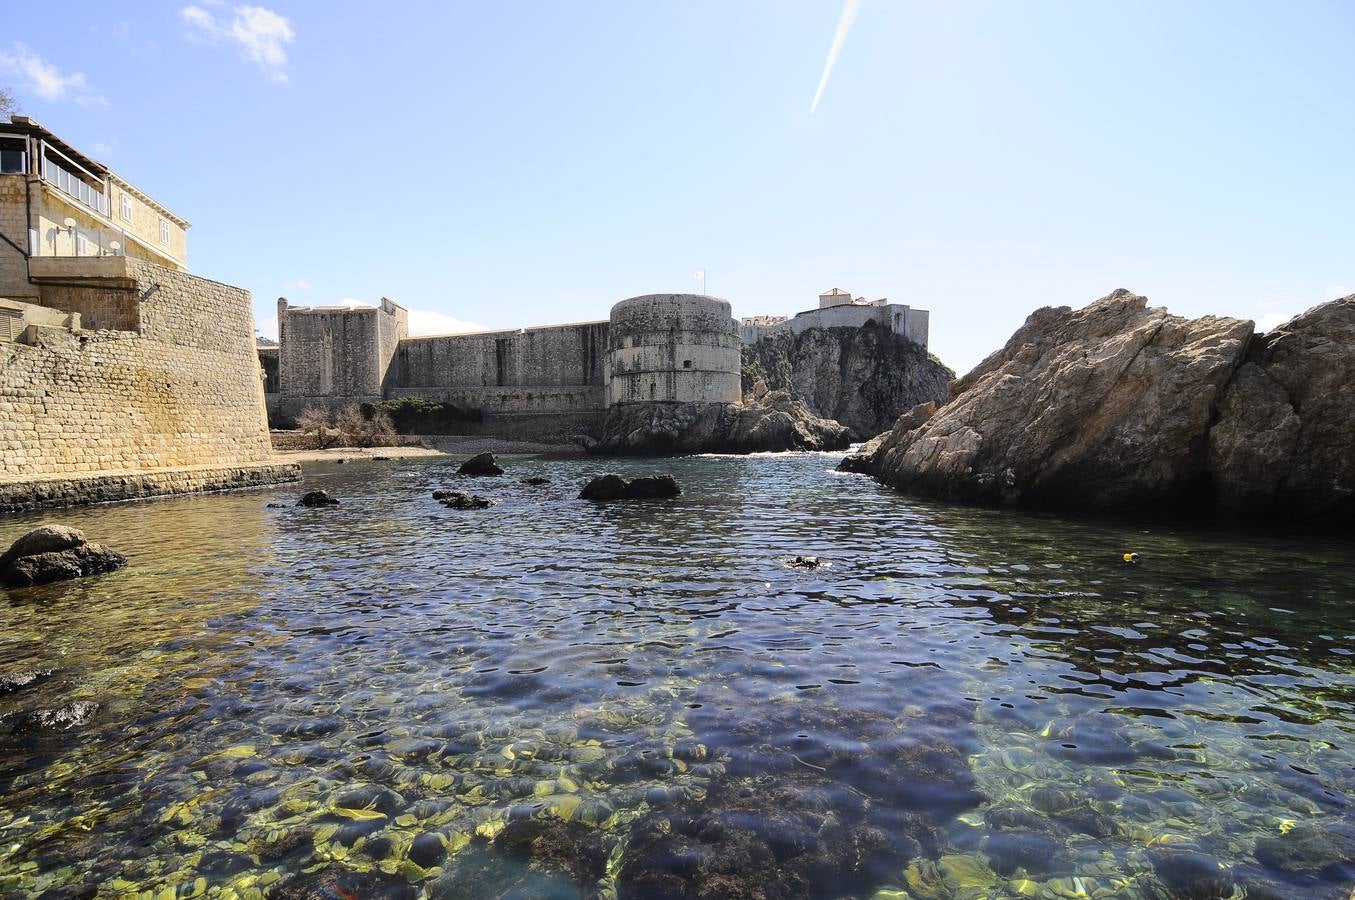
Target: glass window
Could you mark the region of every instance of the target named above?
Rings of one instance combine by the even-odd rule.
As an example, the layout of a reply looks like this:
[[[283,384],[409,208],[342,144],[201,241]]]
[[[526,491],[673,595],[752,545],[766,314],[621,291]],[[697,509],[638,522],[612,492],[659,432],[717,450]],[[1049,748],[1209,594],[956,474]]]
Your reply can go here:
[[[160,240],[162,244],[168,245],[170,242],[170,228],[169,223],[165,220],[161,219],[159,223],[160,233]]]
[[[130,222],[133,220],[133,207],[130,197],[123,193],[120,197],[120,208],[121,216],[125,221]]]

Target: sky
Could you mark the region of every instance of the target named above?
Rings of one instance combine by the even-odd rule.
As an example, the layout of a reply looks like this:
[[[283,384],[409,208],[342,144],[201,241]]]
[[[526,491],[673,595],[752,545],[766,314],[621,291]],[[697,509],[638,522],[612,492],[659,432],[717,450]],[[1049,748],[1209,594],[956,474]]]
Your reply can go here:
[[[930,310],[932,352],[961,373],[998,348],[1036,307],[1081,306],[1124,286],[1181,315],[1225,314],[1254,319],[1262,329],[1355,288],[1355,6],[1350,0],[1092,3],[1045,0],[933,3],[904,0],[613,0],[385,3],[377,15],[367,3],[301,0],[98,3],[66,0],[59,16],[39,4],[5,0],[0,29],[0,79],[27,113],[188,220],[191,271],[250,289],[260,332],[276,333],[276,297],[304,306],[394,299],[409,309],[414,334],[604,319],[613,303],[643,293],[701,291],[697,270],[738,315],[797,313],[831,287]]]

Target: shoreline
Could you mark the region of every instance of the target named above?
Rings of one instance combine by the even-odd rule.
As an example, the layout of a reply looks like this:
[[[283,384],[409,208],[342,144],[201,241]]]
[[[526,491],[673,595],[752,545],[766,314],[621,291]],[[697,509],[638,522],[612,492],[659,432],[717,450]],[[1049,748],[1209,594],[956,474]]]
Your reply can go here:
[[[484,452],[491,452],[501,456],[526,455],[586,455],[582,448],[577,445],[516,440],[477,436],[459,436],[431,435],[423,437],[424,446],[359,447],[332,447],[323,449],[275,450],[274,455],[279,461],[296,463],[345,461],[362,459],[371,460],[382,457],[392,459],[420,458],[450,456],[469,456]]]

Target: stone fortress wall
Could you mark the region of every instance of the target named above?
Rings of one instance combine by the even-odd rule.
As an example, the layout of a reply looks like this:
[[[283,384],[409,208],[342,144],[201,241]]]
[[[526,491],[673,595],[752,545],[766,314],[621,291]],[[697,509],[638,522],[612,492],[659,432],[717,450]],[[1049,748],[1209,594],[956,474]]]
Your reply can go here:
[[[609,341],[610,372],[607,387],[607,404],[638,402],[737,402],[741,397],[741,355],[728,301],[700,296],[661,294],[637,297],[616,304],[611,311]]]
[[[603,408],[607,370],[608,322],[591,322],[538,328],[406,339],[397,350],[390,396],[414,396],[445,402],[495,415],[529,415],[595,411]]]
[[[408,338],[406,311],[387,299],[379,307],[305,308],[279,301],[279,391],[267,398],[275,419],[294,419],[307,405],[335,409],[349,403],[409,396],[450,403],[500,426],[501,432],[536,418],[563,417],[564,426],[598,420],[611,403],[634,401],[738,401],[740,357],[735,324],[727,301],[695,295],[666,294],[632,298],[614,306],[610,320],[501,331]]]
[[[148,473],[188,467],[218,470],[219,476],[177,479],[195,489],[294,477],[293,468],[274,464],[264,413],[264,398],[253,341],[253,324],[249,292],[129,257],[98,259],[50,260],[78,279],[52,283],[35,278],[42,306],[58,318],[32,316],[19,340],[0,342],[0,482],[93,477],[95,473]]]

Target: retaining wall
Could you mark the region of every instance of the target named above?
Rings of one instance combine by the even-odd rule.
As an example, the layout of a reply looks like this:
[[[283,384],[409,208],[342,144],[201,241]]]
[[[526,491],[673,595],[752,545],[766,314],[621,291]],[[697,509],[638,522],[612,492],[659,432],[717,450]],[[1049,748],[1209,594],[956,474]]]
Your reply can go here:
[[[135,308],[138,330],[74,331],[43,329],[35,345],[0,343],[0,480],[30,480],[43,477],[205,466],[229,468],[272,463],[249,296],[246,291],[145,262],[126,259],[130,288],[92,288],[106,303]],[[63,298],[79,288],[63,287],[58,292]]]

